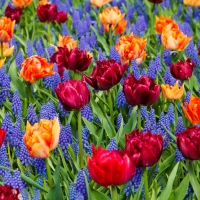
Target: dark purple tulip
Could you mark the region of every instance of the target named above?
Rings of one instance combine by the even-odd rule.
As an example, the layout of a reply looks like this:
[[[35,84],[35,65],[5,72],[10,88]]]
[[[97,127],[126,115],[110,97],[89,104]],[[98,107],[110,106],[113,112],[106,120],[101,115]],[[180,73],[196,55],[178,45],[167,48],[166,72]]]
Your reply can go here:
[[[57,9],[57,5],[53,4],[47,4],[43,5],[39,5],[36,10],[38,17],[41,22],[54,22],[52,21],[56,20],[58,13]]]
[[[101,61],[97,61],[97,65],[94,69],[91,75],[91,78],[87,76],[84,76],[85,81],[89,84],[94,88],[98,90],[107,90],[109,89],[118,83],[119,83],[127,67],[127,65],[123,65],[119,62],[117,62],[114,60],[105,60]]]
[[[129,104],[133,106],[140,105],[149,106],[155,103],[159,96],[160,92],[160,85],[155,84],[154,80],[147,76],[141,76],[139,80],[135,79],[133,75],[131,74],[125,79],[124,83],[123,88],[124,95],[125,93],[126,100],[128,103]]]
[[[183,132],[177,134],[176,136],[177,140],[177,144],[178,148],[181,152],[183,156],[187,159],[192,160],[196,160],[200,159],[200,128],[196,126],[194,127],[189,127]]]
[[[181,60],[175,64],[171,64],[170,67],[170,71],[173,77],[177,79],[182,81],[185,80],[189,79],[192,75],[193,69],[195,65],[195,63],[188,58],[186,61]]]
[[[85,82],[80,80],[68,80],[63,83],[59,83],[55,91],[57,95],[59,100],[63,106],[67,111],[76,110],[78,110],[82,108],[88,104],[90,100],[90,92]]]
[[[72,49],[70,50],[66,47],[58,47],[58,51],[52,55],[51,60],[51,62],[57,63],[58,69],[58,71],[61,77],[62,77],[63,74],[65,69],[72,70],[76,72],[81,72],[87,70],[92,60],[92,56],[89,54],[84,50],[80,50],[77,48]]]
[[[11,20],[15,20],[16,23],[19,23],[21,18],[22,12],[23,11],[22,8],[11,8],[11,7],[9,4],[6,8],[5,12],[5,16],[9,18],[11,18]]]
[[[163,2],[163,0],[147,0],[150,2],[155,4],[159,4]]]
[[[137,129],[132,132],[133,133],[127,134],[125,136],[126,140],[126,144],[125,148],[129,155],[132,156],[136,155],[139,153],[140,155],[139,160],[136,166],[137,167],[146,167],[153,166],[159,159],[162,153],[163,145],[163,139],[161,135],[153,134],[149,131],[145,133],[140,132],[138,129]]]
[[[67,13],[63,12],[58,12],[58,14],[56,20],[57,23],[65,23],[66,22],[68,18]]]

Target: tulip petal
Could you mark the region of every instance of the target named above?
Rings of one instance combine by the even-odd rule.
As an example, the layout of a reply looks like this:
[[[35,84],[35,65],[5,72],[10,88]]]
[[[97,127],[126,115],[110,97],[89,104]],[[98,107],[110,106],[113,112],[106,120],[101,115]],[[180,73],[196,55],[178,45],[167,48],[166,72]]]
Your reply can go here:
[[[50,150],[51,150],[55,149],[58,145],[59,141],[60,129],[60,125],[57,117],[55,120],[54,118],[54,122],[52,130],[52,141],[50,146]]]
[[[47,158],[51,155],[49,153],[49,148],[45,145],[43,145],[39,143],[37,143],[33,144],[33,145],[30,153],[31,157],[38,158]]]

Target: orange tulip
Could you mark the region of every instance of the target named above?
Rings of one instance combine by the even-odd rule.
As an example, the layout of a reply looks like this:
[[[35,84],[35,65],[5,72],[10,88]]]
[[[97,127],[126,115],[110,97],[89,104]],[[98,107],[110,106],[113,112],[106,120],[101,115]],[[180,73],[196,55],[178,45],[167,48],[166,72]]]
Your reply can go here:
[[[166,99],[175,100],[180,99],[182,97],[184,90],[184,84],[180,87],[182,88],[179,88],[178,83],[178,81],[175,81],[177,82],[173,85],[175,86],[171,86],[168,84],[164,85],[163,83],[161,86],[164,96]]]
[[[7,43],[3,43],[3,56],[6,57],[10,56],[13,52],[14,50],[14,46],[10,47],[9,48],[9,44]]]
[[[113,0],[90,0],[90,3],[94,6],[100,7],[99,8],[108,3],[112,1]]]
[[[16,7],[23,8],[21,7],[25,7],[31,4],[33,0],[12,0],[12,5]]]
[[[105,24],[116,25],[124,18],[125,14],[121,14],[120,10],[116,7],[111,7],[113,8],[108,8],[104,9],[102,13],[101,12],[99,17],[102,24]]]
[[[58,44],[59,47],[67,47],[69,49],[77,48],[78,46],[77,47],[77,42],[70,36],[63,36],[59,35]]]
[[[186,5],[190,6],[194,6],[199,7],[200,5],[200,0],[183,0],[183,3]]]
[[[2,68],[5,62],[6,58],[2,59],[0,59],[0,68]]]
[[[41,0],[40,2],[39,0],[38,6],[41,5],[52,4],[46,0]]]
[[[184,104],[182,106],[184,112],[189,121],[194,125],[200,124],[200,98],[194,97],[196,96],[191,95],[190,101],[189,104],[186,102],[184,102]]]
[[[175,50],[180,51],[184,50],[184,49],[188,44],[192,38],[192,36],[189,36],[189,37],[182,32],[178,29],[172,28],[173,26],[173,24],[168,24],[168,25],[164,27],[162,33],[161,37],[162,43],[165,48],[165,49],[170,50]]]
[[[52,120],[41,119],[39,123],[35,123],[32,127],[28,121],[27,122],[25,135],[24,135],[23,139],[26,145],[26,147],[29,152],[31,157],[38,158],[48,158],[50,155],[50,151],[55,149],[58,145],[60,132],[60,127],[59,123],[58,118],[56,118]]]
[[[162,31],[165,26],[169,24],[172,24],[172,30],[173,28],[177,29],[179,28],[175,21],[172,20],[171,17],[169,17],[161,16],[160,18],[156,16],[156,31],[160,34],[162,34]]]
[[[22,68],[20,72],[20,77],[21,77],[27,81],[31,83],[35,83],[35,80],[37,80],[41,78],[43,78],[47,76],[50,76],[56,73],[52,71],[53,68],[53,64],[49,64],[46,59],[46,58],[41,57],[37,56],[32,56],[28,58],[21,64]]]
[[[3,18],[0,18],[0,42],[9,42],[11,40],[13,33],[14,29],[15,21],[13,21],[9,18],[5,17],[1,17]]]
[[[143,38],[140,38],[132,34],[129,36],[122,36],[120,37],[118,42],[115,47],[120,56],[123,63],[124,63],[128,62],[132,60],[136,60],[136,61],[138,65],[141,64],[144,59],[147,55],[145,50],[144,49],[146,45],[147,40]]]
[[[111,27],[112,31],[114,31],[116,35],[118,34],[122,34],[126,29],[127,21],[123,19],[124,20],[122,20],[116,25],[112,25]],[[105,32],[109,32],[109,24],[104,24],[104,30]]]

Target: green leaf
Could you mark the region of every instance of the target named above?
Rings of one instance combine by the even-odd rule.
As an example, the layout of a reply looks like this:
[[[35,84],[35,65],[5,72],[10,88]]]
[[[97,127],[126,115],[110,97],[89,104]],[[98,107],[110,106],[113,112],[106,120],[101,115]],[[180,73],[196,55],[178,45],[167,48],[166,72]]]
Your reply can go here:
[[[187,174],[187,175],[181,182],[179,186],[175,192],[174,196],[176,197],[173,199],[179,200],[183,200],[187,191],[189,183],[189,174]]]
[[[174,153],[166,159],[159,167],[159,169],[158,169],[160,173],[168,167],[169,167],[174,160],[175,153]]]
[[[91,190],[91,191],[93,195],[96,199],[97,200],[110,200],[110,198],[106,195],[105,194],[100,192],[96,190]]]
[[[63,199],[62,196],[62,191],[60,185],[60,158],[59,158],[56,168],[56,169],[54,173],[53,178],[55,186],[52,188],[50,190],[47,197],[48,200]]]
[[[103,118],[102,123],[103,128],[105,129],[106,133],[110,139],[115,136],[115,133],[108,122],[107,119]]]
[[[167,185],[166,186],[161,193],[161,194],[158,198],[157,200],[159,200],[168,199],[172,191],[173,183],[178,169],[179,163],[179,161],[174,167],[168,179]]]

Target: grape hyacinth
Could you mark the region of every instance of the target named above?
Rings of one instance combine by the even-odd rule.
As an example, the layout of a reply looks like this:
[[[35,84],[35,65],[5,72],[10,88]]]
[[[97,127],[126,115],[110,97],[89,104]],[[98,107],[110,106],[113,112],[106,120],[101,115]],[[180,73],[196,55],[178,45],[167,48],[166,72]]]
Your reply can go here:
[[[36,114],[32,103],[30,103],[28,107],[28,110],[27,119],[32,126],[33,124],[38,122],[38,118],[37,114]]]
[[[85,118],[86,119],[91,122],[91,120],[92,122],[94,118],[90,105],[89,104],[85,106],[81,111],[81,116]]]
[[[19,94],[17,90],[15,90],[12,101],[12,111],[14,115],[16,118],[20,118],[22,115],[22,103],[20,99]]]
[[[117,143],[115,138],[111,138],[110,143],[108,147],[109,152],[110,151],[114,150],[118,150],[118,148]]]
[[[83,175],[84,171],[83,170],[79,170],[77,175],[76,186],[76,191],[80,193],[86,198],[87,198],[87,193],[85,181],[84,174]]]

